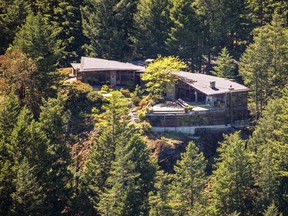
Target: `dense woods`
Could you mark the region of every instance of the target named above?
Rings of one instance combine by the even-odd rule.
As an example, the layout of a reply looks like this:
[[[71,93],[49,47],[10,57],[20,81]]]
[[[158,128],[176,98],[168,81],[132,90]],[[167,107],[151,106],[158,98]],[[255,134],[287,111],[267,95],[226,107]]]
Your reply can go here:
[[[69,0],[0,0],[0,215],[185,215],[288,215],[288,14],[288,1],[282,0],[173,0]],[[204,73],[236,80],[249,87],[249,107],[251,114],[251,125],[247,128],[249,136],[235,129],[218,143],[217,151],[211,156],[203,153],[203,147],[196,142],[190,141],[171,170],[165,170],[147,145],[154,136],[149,130],[149,123],[144,121],[139,124],[131,122],[130,110],[135,106],[143,108],[152,100],[163,100],[163,86],[173,82],[173,78],[166,75],[172,69],[178,70],[183,69],[196,73]],[[146,89],[135,88],[130,90],[113,91],[107,86],[102,87],[102,94],[111,91],[111,97],[103,97],[100,91],[94,91],[90,85],[78,81],[66,85],[64,81],[70,73],[70,62],[79,61],[81,56],[96,57],[127,62],[162,56],[148,67],[143,79],[147,81]],[[181,138],[185,134],[173,134]],[[138,119],[145,118],[141,112]]]

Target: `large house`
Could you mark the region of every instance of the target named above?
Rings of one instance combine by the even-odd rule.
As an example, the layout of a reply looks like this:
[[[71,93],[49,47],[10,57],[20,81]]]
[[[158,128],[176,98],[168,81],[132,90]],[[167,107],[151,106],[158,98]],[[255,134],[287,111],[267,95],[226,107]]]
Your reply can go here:
[[[167,98],[171,98],[166,103],[151,105],[147,108],[146,116],[155,131],[173,130],[190,133],[194,133],[196,128],[205,128],[209,127],[213,128],[237,126],[245,126],[250,121],[247,121],[249,113],[247,107],[247,98],[249,89],[242,85],[228,79],[203,74],[199,74],[187,72],[177,72],[173,74],[178,78],[178,82],[169,89],[171,89],[167,94]],[[81,57],[81,63],[72,63],[73,72],[77,79],[87,82],[93,85],[101,85],[106,84],[113,87],[118,86],[131,86],[142,83],[140,74],[145,72],[145,67],[128,63],[107,60],[96,58]]]
[[[140,79],[140,73],[145,72],[145,67],[136,65],[130,63],[126,63],[115,61],[97,58],[81,57],[81,63],[71,63],[73,70],[73,74],[77,79],[82,81],[87,82],[92,85],[101,85],[106,84],[112,87],[117,86],[128,86],[136,84],[140,85],[141,80]]]

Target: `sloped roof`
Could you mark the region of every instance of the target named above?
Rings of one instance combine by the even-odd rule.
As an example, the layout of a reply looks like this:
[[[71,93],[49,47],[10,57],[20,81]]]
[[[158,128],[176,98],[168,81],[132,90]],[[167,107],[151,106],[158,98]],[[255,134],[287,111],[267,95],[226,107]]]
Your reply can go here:
[[[185,72],[177,72],[173,74],[177,76],[180,78],[180,79],[189,85],[201,92],[209,96],[210,95],[214,95],[221,94],[229,92],[236,92],[249,91],[249,89],[245,86],[230,80],[226,78],[221,78],[213,76],[202,74],[193,73]],[[215,82],[215,88],[211,88],[210,86],[210,82]]]
[[[120,70],[127,71],[136,71],[143,72],[145,69],[145,67],[139,66],[129,63],[125,63],[117,61],[109,60],[102,59],[98,58],[82,57],[81,59],[81,63],[80,64],[74,63],[71,64],[74,69],[80,69],[81,72],[98,71],[122,71]]]

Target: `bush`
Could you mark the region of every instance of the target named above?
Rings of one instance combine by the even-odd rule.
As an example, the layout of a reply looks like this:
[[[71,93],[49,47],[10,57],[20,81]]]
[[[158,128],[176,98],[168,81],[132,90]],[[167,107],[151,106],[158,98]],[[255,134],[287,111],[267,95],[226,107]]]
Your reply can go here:
[[[140,126],[144,133],[145,132],[149,132],[152,127],[150,123],[148,121],[144,121],[142,122],[141,122]]]
[[[129,98],[131,97],[130,91],[127,89],[122,89],[121,87],[120,91],[124,97]]]
[[[134,103],[137,107],[138,106],[140,101],[141,101],[141,98],[137,96],[133,95],[131,99],[132,99],[133,105]]]
[[[101,92],[104,93],[105,93],[109,92],[109,88],[108,85],[103,85],[101,88]]]
[[[142,123],[146,118],[145,113],[146,112],[141,110],[139,111],[138,112],[138,118]]]
[[[102,102],[104,98],[101,93],[100,93],[97,91],[92,91],[88,93],[87,97],[90,102],[95,103],[100,103]]]
[[[150,101],[151,100],[147,97],[143,99],[139,102],[139,105],[140,109],[141,109],[147,106]]]

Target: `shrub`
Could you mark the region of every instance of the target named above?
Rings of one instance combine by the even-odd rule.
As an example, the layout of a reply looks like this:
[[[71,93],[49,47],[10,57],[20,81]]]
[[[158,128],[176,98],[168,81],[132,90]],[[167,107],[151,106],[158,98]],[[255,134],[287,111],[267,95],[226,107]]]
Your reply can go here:
[[[133,105],[134,103],[137,107],[138,106],[140,101],[141,101],[141,98],[137,96],[133,95],[132,98]]]
[[[121,87],[120,91],[124,97],[129,98],[131,97],[130,92],[128,89],[122,89]]]
[[[149,132],[152,127],[150,123],[148,121],[144,121],[142,122],[141,122],[140,126],[144,133],[145,132]]]
[[[138,118],[142,123],[146,118],[145,113],[146,112],[141,110],[139,111],[138,112]]]
[[[102,102],[104,98],[101,93],[100,93],[97,91],[92,91],[88,93],[87,97],[90,102],[95,103],[100,103]]]
[[[108,85],[103,85],[101,88],[101,92],[104,93],[105,93],[109,92],[109,88]]]

